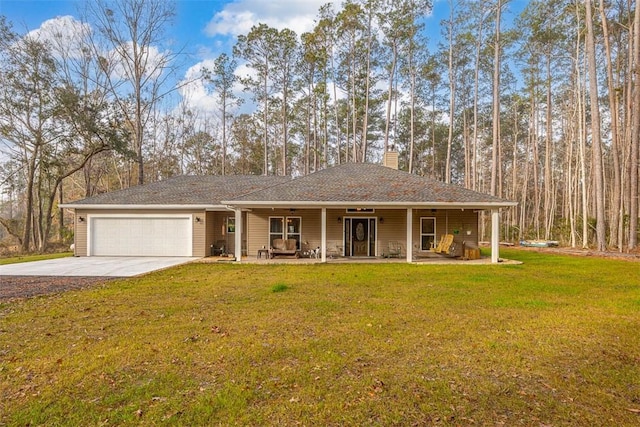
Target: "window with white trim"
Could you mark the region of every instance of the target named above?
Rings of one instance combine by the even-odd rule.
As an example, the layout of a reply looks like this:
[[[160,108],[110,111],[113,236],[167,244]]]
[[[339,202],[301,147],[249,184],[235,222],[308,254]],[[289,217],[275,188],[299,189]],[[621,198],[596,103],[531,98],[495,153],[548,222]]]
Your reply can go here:
[[[436,241],[436,217],[421,217],[420,222],[421,226],[420,229],[421,251],[427,251],[435,247]]]
[[[269,217],[269,243],[272,248],[273,246],[273,241],[276,239],[292,239],[296,240],[296,248],[301,250],[301,217],[294,217],[291,216],[287,217]]]
[[[235,233],[235,217],[227,217],[227,233]]]

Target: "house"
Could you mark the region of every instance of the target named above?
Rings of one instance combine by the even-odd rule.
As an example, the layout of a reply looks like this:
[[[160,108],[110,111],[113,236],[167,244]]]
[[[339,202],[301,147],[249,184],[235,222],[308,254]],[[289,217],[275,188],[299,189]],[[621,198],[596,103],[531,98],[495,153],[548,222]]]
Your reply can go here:
[[[346,163],[297,178],[266,176],[181,176],[150,184],[102,194],[61,206],[75,211],[75,256],[209,256],[214,246],[242,260],[242,256],[255,257],[258,253],[273,246],[276,239],[294,240],[297,250],[304,252],[319,248],[322,261],[334,255],[349,257],[377,257],[389,255],[390,244],[399,244],[407,261],[430,251],[443,234],[453,234],[457,253],[461,255],[463,245],[478,247],[479,211],[490,211],[492,221],[492,262],[498,262],[499,210],[517,203],[397,170],[397,160],[384,158],[391,167],[364,163]]]

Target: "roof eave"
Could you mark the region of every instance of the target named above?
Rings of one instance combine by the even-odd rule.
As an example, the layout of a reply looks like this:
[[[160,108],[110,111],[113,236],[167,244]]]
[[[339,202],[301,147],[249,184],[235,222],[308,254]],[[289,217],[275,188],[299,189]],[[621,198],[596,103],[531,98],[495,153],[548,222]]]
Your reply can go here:
[[[225,210],[227,209],[226,205],[196,204],[82,204],[68,203],[59,205],[60,208],[73,209],[107,210],[176,210],[181,210],[185,209],[194,210]]]
[[[494,202],[395,202],[351,201],[246,201],[230,200],[232,201],[221,201],[229,206],[261,208],[277,207],[318,208],[340,208],[361,207],[384,208],[393,208],[391,209],[418,207],[430,208],[467,209],[492,209],[512,207],[517,206],[517,202],[508,201]]]

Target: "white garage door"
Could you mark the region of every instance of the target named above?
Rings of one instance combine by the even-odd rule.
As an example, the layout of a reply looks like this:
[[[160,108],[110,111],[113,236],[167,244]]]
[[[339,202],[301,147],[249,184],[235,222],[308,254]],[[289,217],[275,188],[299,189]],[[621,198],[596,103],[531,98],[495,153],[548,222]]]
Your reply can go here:
[[[96,217],[90,218],[88,231],[90,252],[90,256],[192,256],[192,239],[191,216],[110,216],[108,217]]]

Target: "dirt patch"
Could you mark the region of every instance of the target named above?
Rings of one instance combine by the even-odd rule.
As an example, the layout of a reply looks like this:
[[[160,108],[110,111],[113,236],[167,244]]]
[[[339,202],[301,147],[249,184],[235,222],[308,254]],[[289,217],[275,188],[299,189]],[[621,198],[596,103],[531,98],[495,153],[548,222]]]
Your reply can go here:
[[[43,276],[0,276],[0,302],[5,302],[17,299],[26,298],[43,295],[52,294],[73,290],[84,289],[104,283],[115,278],[95,277],[65,277]]]

